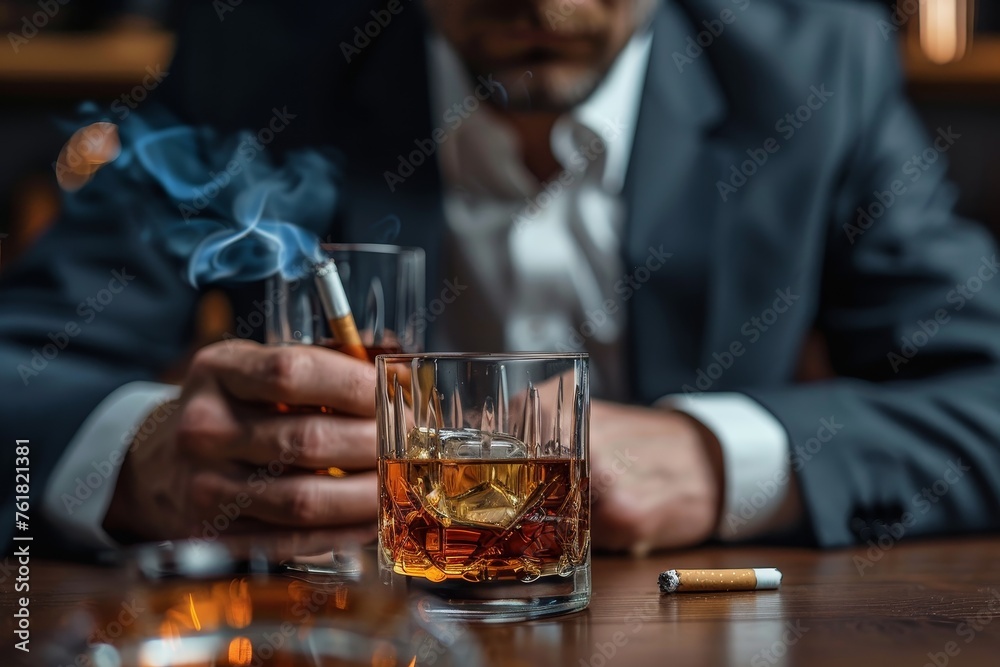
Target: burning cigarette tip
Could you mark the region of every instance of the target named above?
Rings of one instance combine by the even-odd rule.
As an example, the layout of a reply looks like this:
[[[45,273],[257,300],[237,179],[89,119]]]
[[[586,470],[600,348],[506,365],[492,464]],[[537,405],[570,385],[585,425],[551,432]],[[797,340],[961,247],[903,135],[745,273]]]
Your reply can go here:
[[[748,568],[746,569],[720,570],[669,570],[661,573],[658,578],[658,584],[662,593],[729,591],[758,590],[779,589],[782,577],[781,572],[775,568]]]

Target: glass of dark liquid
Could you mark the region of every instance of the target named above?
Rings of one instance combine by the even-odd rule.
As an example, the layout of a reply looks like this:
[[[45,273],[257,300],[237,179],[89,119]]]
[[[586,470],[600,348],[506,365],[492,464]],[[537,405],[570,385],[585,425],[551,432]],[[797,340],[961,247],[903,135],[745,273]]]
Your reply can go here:
[[[582,610],[590,601],[589,359],[581,354],[409,354],[377,357],[376,417],[379,442],[379,567],[384,583],[420,597],[423,613],[431,618],[489,622],[520,621]]]
[[[329,303],[324,304],[325,293],[309,270],[301,277],[292,280],[277,274],[266,282],[266,298],[273,306],[266,314],[267,343],[277,345],[316,345],[353,356],[365,356],[372,364],[378,354],[417,353],[423,351],[426,314],[424,307],[425,257],[423,249],[379,244],[323,244],[322,251],[335,262],[337,276],[349,304],[353,321],[350,326],[356,330],[364,353],[359,355],[359,346],[337,337],[337,324],[331,322]],[[276,409],[282,413],[331,412],[331,408],[277,404]],[[340,478],[347,474],[338,468],[321,469],[316,473]]]
[[[426,325],[424,307],[425,261],[423,249],[379,244],[323,244],[321,250],[336,263],[336,271],[343,286],[357,330],[368,357],[373,364],[377,354],[422,352]],[[306,276],[292,280],[276,275],[266,282],[267,297],[274,306],[267,315],[267,343],[272,344],[304,344],[319,345],[343,352],[346,341],[337,339],[322,300],[323,296],[313,275],[306,271]]]

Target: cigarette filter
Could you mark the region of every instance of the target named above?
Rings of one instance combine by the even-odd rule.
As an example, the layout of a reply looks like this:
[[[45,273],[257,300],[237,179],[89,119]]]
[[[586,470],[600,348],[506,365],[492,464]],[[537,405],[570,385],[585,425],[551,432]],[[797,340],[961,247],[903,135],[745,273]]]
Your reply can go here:
[[[331,258],[315,267],[315,280],[318,293],[332,332],[343,352],[367,362],[368,356],[362,343],[335,261]]]

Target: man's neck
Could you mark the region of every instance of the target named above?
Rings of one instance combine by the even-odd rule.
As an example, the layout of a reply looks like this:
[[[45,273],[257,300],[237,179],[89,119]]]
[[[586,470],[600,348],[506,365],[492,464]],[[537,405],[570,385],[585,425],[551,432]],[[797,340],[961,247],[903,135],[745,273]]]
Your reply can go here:
[[[511,113],[499,111],[501,118],[511,126],[518,136],[522,150],[522,158],[527,169],[541,182],[546,182],[556,175],[561,167],[551,150],[551,137],[552,129],[560,114],[556,112]]]

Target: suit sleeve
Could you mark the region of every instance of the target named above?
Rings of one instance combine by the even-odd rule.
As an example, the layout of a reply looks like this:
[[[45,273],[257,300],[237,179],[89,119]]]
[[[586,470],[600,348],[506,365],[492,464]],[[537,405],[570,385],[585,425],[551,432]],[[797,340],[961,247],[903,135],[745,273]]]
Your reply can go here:
[[[813,539],[823,547],[875,540],[880,544],[926,535],[997,530],[1000,523],[1000,292],[996,248],[986,232],[953,214],[954,191],[944,180],[946,153],[955,142],[976,140],[957,126],[925,132],[904,96],[894,43],[885,41],[868,15],[865,25],[850,32],[868,36],[844,49],[854,54],[857,80],[863,82],[858,107],[859,129],[835,197],[824,270],[824,289],[817,323],[827,338],[838,379],[801,386],[746,391],[781,420],[789,435],[794,466]]]
[[[66,213],[15,265],[5,266],[0,278],[0,425],[3,456],[4,519],[0,523],[0,539],[9,547],[14,515],[14,441],[30,440],[30,528],[35,550],[53,551],[65,547],[42,519],[42,493],[62,453],[90,412],[115,389],[131,381],[153,379],[180,356],[190,340],[196,291],[183,282],[178,266],[152,243],[122,201],[122,190],[116,170],[110,166],[98,173],[93,182],[67,202]]]

